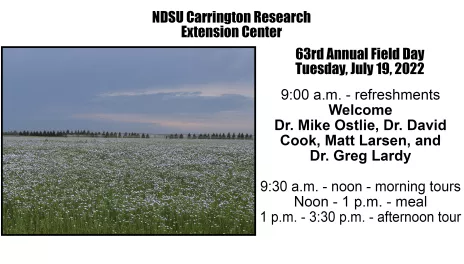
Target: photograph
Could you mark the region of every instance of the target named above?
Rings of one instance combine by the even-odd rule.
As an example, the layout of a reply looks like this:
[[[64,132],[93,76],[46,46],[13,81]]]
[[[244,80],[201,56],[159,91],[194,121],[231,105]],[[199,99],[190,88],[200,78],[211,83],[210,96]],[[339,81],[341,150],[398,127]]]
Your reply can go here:
[[[255,104],[255,47],[102,47],[80,46],[32,47],[2,47],[2,235],[256,235]]]

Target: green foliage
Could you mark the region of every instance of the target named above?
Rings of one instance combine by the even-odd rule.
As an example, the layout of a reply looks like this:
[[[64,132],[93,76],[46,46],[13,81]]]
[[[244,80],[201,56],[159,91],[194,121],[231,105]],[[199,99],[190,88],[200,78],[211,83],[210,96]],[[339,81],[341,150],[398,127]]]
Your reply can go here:
[[[227,141],[199,140],[170,141],[161,139],[144,140],[130,139],[126,140],[110,139],[46,138],[5,138],[4,142],[3,163],[3,203],[2,218],[4,234],[254,234],[254,172],[253,143],[249,141]]]

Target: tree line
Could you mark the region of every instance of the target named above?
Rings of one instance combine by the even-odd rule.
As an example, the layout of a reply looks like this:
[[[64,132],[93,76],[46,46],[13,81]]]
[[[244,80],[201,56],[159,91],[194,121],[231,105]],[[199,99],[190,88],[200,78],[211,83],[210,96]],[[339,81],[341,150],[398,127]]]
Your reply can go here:
[[[234,133],[226,133],[228,134],[223,133],[201,134],[195,135],[197,134],[189,134],[185,136],[182,134],[176,134],[178,133],[174,134],[166,135],[166,139],[185,139],[183,138],[192,139],[244,139],[248,140],[249,139],[253,139],[252,135],[250,134],[238,133],[237,135]]]
[[[88,130],[81,130],[69,131],[71,130],[61,131],[29,131],[26,130],[22,131],[13,131],[3,132],[3,135],[22,136],[35,136],[56,137],[79,136],[92,137],[115,138],[150,138],[149,133],[136,133],[132,132],[128,133],[128,132],[123,133],[105,131],[101,132],[92,132]]]

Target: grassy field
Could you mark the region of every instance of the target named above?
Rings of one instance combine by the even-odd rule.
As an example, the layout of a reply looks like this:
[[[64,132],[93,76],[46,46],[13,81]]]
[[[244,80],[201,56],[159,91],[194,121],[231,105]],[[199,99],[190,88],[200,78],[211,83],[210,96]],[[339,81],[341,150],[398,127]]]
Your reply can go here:
[[[2,169],[3,181],[3,207],[2,211],[3,229],[4,234],[254,234],[254,142],[250,140],[198,140],[128,139],[60,138],[3,137]]]

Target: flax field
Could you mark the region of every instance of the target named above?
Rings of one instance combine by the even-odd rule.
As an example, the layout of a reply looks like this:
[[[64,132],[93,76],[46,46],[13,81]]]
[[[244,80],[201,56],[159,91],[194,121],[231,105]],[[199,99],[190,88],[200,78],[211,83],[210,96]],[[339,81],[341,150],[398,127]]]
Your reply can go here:
[[[254,142],[250,140],[175,140],[155,138],[151,139],[60,138],[18,137],[4,136],[2,142],[2,230],[4,234],[226,234],[254,234],[254,203]]]

